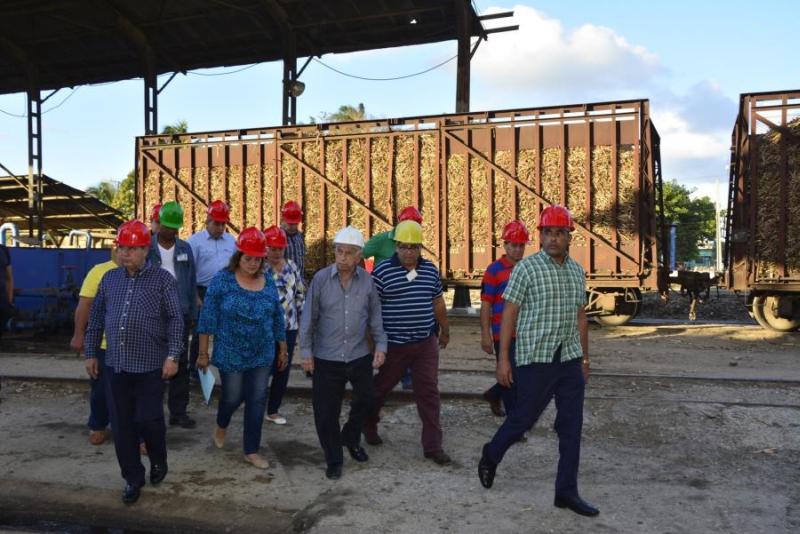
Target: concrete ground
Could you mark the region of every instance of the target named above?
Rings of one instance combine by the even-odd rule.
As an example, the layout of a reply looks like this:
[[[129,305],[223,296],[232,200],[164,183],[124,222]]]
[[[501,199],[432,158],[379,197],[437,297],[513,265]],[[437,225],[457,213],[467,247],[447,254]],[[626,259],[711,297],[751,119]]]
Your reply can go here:
[[[86,442],[87,389],[80,359],[63,353],[0,353],[0,375],[4,376],[0,414],[0,527],[79,531],[83,524],[150,532],[185,531],[230,532],[487,532],[796,532],[800,530],[800,403],[799,334],[774,334],[754,327],[707,325],[635,326],[612,329],[592,328],[591,339],[595,374],[587,389],[580,483],[582,496],[601,509],[599,518],[584,518],[552,506],[557,447],[551,406],[528,437],[508,452],[491,491],[481,487],[475,472],[481,448],[501,423],[476,396],[491,383],[492,361],[480,353],[475,320],[454,320],[452,345],[442,353],[441,376],[445,448],[455,462],[442,468],[422,457],[419,420],[408,395],[398,394],[386,408],[380,431],[386,443],[379,447],[366,446],[371,461],[360,465],[346,458],[343,479],[334,482],[325,479],[323,458],[314,430],[307,381],[299,372],[292,376],[290,393],[282,410],[290,422],[284,428],[265,423],[262,446],[273,467],[261,472],[241,460],[241,412],[233,419],[226,448],[217,451],[210,442],[216,408],[203,405],[194,394],[191,412],[199,420],[196,430],[168,429],[169,476],[158,488],[146,486],[138,504],[127,507],[120,502],[121,481],[111,442],[95,448]]]

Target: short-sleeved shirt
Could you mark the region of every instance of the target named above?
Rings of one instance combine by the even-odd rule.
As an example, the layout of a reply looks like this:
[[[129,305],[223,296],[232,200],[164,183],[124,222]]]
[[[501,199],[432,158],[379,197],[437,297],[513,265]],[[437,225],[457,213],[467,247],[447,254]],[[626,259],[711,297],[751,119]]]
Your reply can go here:
[[[481,301],[486,302],[491,305],[491,326],[493,341],[500,341],[500,330],[504,305],[503,293],[506,287],[514,265],[505,255],[491,264],[489,266],[484,273],[481,288]]]
[[[516,364],[520,366],[535,363],[550,363],[556,349],[561,346],[561,362],[583,357],[577,320],[578,310],[586,304],[584,269],[567,255],[562,265],[555,261],[543,250],[520,261],[511,273],[503,298],[520,306],[520,312],[517,324]]]
[[[85,277],[80,290],[79,297],[88,298],[94,299],[97,293],[101,280],[106,273],[111,270],[117,268],[117,264],[113,261],[109,260],[109,261],[96,265],[91,268]],[[106,350],[106,338],[104,334],[99,348]]]
[[[227,267],[231,257],[236,251],[235,238],[227,232],[223,232],[220,238],[214,239],[206,229],[189,237],[188,241],[194,256],[197,282],[198,286],[208,287],[214,276],[221,270]]]
[[[433,301],[442,295],[442,286],[438,270],[430,260],[420,258],[415,269],[416,277],[409,276],[410,271],[403,267],[396,253],[390,259],[379,264],[372,274],[381,301],[384,327],[390,344],[407,344],[423,340],[436,333],[438,326],[434,313]]]
[[[287,330],[299,330],[299,317],[304,305],[306,289],[304,281],[297,267],[292,260],[286,259],[281,273],[276,273],[267,263],[267,272],[271,275],[276,287],[279,297],[280,304],[284,311],[284,317],[285,325]]]
[[[396,244],[394,240],[394,230],[379,233],[373,236],[368,240],[363,249],[362,254],[364,258],[368,258],[373,257],[376,266],[381,262],[391,258],[395,254],[396,248]]]
[[[214,344],[212,362],[220,371],[231,373],[259,367],[270,367],[275,356],[275,343],[286,340],[286,335],[283,310],[279,303],[278,293],[271,276],[265,276],[265,286],[259,291],[245,289],[240,286],[234,273],[224,269],[215,275],[206,293],[196,332],[214,336]]]

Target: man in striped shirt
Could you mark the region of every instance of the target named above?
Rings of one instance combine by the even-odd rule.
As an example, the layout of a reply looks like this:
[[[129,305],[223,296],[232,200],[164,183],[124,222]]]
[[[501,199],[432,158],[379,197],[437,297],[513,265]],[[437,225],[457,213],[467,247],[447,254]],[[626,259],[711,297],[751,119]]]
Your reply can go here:
[[[500,337],[500,351],[496,372],[498,382],[503,386],[516,385],[517,395],[515,407],[489,443],[484,445],[478,468],[479,479],[485,488],[492,487],[497,467],[507,450],[531,428],[554,396],[556,403],[555,429],[559,437],[559,458],[555,488],[554,505],[587,516],[596,516],[600,511],[579,497],[577,481],[580,451],[585,383],[589,376],[588,327],[585,311],[585,275],[582,267],[567,255],[574,225],[568,210],[560,206],[548,206],[542,213],[538,227],[543,250],[519,262],[513,271],[503,296],[505,300]],[[517,332],[516,353],[516,366],[512,365],[509,354],[514,328]]]
[[[481,348],[489,355],[499,356],[501,319],[505,302],[503,295],[513,268],[523,258],[526,246],[530,239],[527,228],[521,221],[513,220],[505,226],[502,237],[505,255],[488,266],[484,274],[481,287],[481,310],[480,314],[481,332]],[[483,397],[490,404],[493,414],[501,417],[510,412],[517,394],[513,385],[506,389],[496,382],[492,387],[484,392]],[[514,364],[514,349],[516,334],[513,333],[509,354],[512,367]],[[501,399],[505,409],[505,414],[501,407]]]
[[[285,252],[286,258],[293,261],[297,266],[303,280],[306,280],[304,261],[306,253],[306,247],[303,233],[299,231],[299,225],[302,221],[303,213],[300,204],[295,201],[287,201],[281,211],[281,227],[285,232],[287,236],[288,245]]]
[[[445,348],[449,341],[449,327],[439,273],[433,263],[421,258],[422,226],[411,220],[399,223],[395,229],[396,253],[388,260],[381,263],[372,274],[381,301],[384,329],[388,337],[388,349],[386,362],[375,377],[375,402],[364,426],[365,439],[369,445],[379,445],[383,442],[377,432],[379,413],[387,395],[400,380],[405,368],[411,368],[415,400],[422,423],[422,441],[424,456],[441,465],[450,464],[450,458],[442,449],[442,430],[440,422],[440,400],[438,388],[438,372],[439,348]]]

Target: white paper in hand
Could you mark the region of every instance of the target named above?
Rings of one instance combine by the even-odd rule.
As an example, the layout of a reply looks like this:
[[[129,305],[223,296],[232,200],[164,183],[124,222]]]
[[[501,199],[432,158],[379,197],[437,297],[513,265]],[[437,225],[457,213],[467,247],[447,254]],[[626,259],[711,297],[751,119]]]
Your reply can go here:
[[[211,397],[216,380],[214,375],[208,367],[205,371],[201,369],[197,370],[201,386],[204,399],[206,404],[210,404]]]

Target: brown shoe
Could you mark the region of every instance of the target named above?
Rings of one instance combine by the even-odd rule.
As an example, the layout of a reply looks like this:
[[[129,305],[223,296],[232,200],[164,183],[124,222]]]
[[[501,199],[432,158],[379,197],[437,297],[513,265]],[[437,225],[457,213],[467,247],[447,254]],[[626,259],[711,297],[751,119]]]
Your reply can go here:
[[[256,467],[260,469],[268,469],[270,465],[266,458],[257,453],[253,453],[244,456],[244,460],[250,463]]]
[[[105,430],[90,430],[89,440],[90,444],[97,446],[102,444],[107,440],[107,435]]]
[[[425,452],[424,454],[425,458],[430,459],[435,463],[439,465],[449,465],[451,462],[451,458],[444,451],[440,450],[439,451]]]
[[[492,398],[489,394],[489,389],[483,393],[482,398],[490,404],[490,407],[492,414],[498,417],[503,417],[506,415],[501,405],[501,400]]]
[[[214,432],[212,436],[212,440],[216,448],[221,449],[224,447],[225,440],[226,434],[226,429],[217,427]]]
[[[364,429],[363,432],[364,438],[367,444],[374,446],[378,446],[384,444],[382,439],[377,432],[377,430],[370,430]]]

